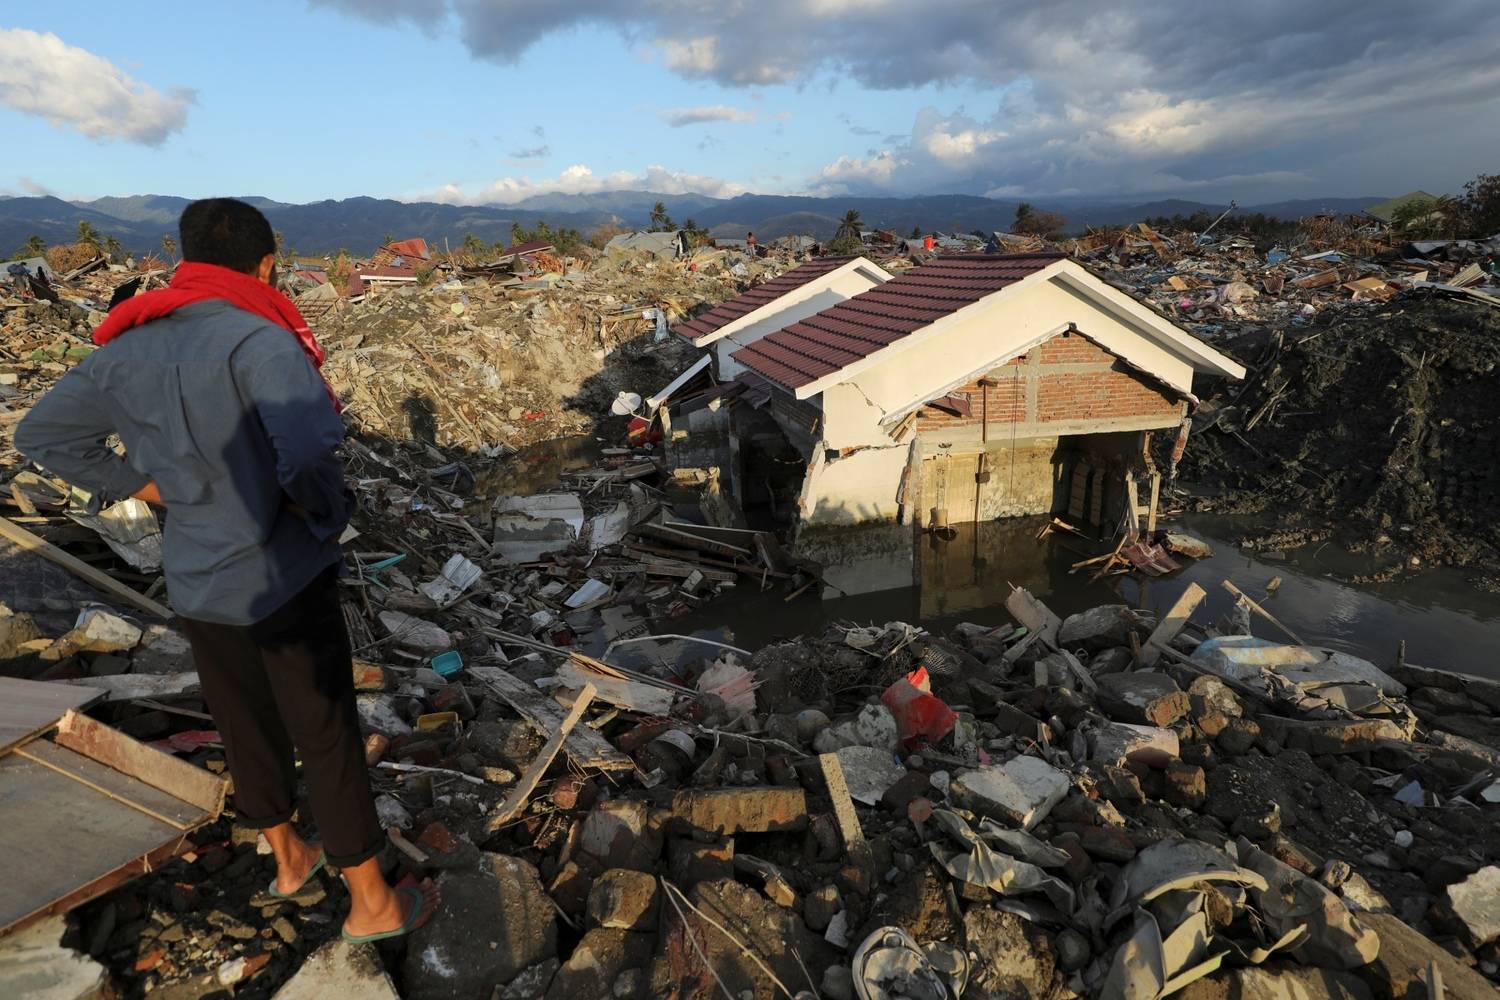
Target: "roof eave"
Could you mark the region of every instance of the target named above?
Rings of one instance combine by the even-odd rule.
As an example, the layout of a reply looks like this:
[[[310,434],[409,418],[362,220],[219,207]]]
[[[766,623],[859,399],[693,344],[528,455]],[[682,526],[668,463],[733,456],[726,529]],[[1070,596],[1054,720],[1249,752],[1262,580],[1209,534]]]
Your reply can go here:
[[[859,255],[844,264],[797,287],[716,329],[691,340],[695,347],[705,347],[753,323],[757,313],[793,294],[829,283],[837,276],[863,269],[875,272],[871,275],[878,285],[890,280],[894,276],[874,262]]]
[[[1059,260],[935,321],[838,370],[813,381],[795,390],[797,399],[806,399],[820,394],[828,388],[851,378],[891,357],[941,334],[951,327],[968,321],[977,314],[987,311],[1047,280],[1066,259]]]
[[[1174,352],[1180,354],[1197,372],[1220,375],[1238,380],[1243,379],[1247,371],[1244,365],[1183,330],[1153,310],[1099,278],[1072,260],[1062,260],[1053,275],[1105,310],[1127,315],[1137,324],[1149,329]],[[1054,272],[1050,267],[1044,273]]]

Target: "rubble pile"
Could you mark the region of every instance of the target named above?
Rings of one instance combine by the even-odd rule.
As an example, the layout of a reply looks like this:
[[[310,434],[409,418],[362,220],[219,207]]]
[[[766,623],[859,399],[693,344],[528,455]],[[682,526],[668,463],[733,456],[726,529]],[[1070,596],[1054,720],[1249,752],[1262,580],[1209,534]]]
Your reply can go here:
[[[1495,451],[1494,430],[1500,415],[1500,311],[1489,305],[1414,293],[1369,316],[1332,315],[1266,345],[1254,364],[1259,376],[1209,402],[1194,417],[1194,439],[1180,473],[1186,480],[1224,487],[1224,494],[1204,502],[1218,510],[1277,513],[1281,532],[1261,543],[1283,548],[1291,537],[1323,539],[1333,523],[1353,527],[1355,547],[1388,554],[1393,569],[1442,563],[1493,570],[1500,562],[1500,478],[1487,456]]]
[[[946,638],[903,623],[839,627],[752,653],[703,645],[629,669],[583,653],[526,612],[551,601],[527,570],[490,567],[473,580],[456,559],[419,584],[415,556],[376,569],[375,553],[353,553],[348,617],[378,621],[384,634],[356,637],[360,711],[392,876],[435,877],[444,896],[441,911],[403,947],[382,953],[334,944],[344,902],[337,880],[316,881],[291,901],[264,893],[270,862],[254,833],[225,822],[197,835],[185,854],[143,879],[77,911],[70,943],[100,959],[131,995],[193,996],[228,985],[243,995],[328,995],[356,976],[378,997],[708,997],[1431,996],[1490,997],[1499,978],[1500,684],[1401,663],[1387,669],[1340,652],[1250,636],[1251,597],[1218,624],[1191,621],[1204,593],[1195,587],[1165,615],[1114,605],[1060,619],[1026,591],[1011,594],[1016,626],[960,626]],[[73,673],[111,688],[105,720],[214,771],[224,767],[217,736],[199,719],[190,661],[169,628],[100,612],[76,635],[33,638],[15,647],[5,669],[59,680]]]
[[[737,292],[736,277],[721,267],[690,269],[685,262],[620,254],[563,271],[545,269],[557,260],[544,257],[534,277],[501,281],[451,279],[426,287],[400,285],[325,316],[315,328],[329,355],[324,371],[347,405],[356,431],[493,454],[498,444],[514,448],[565,435],[588,433],[619,392],[659,388],[682,366],[683,346],[651,336],[702,302],[716,302]]]
[[[1218,386],[1193,413],[1192,439],[1178,474],[1193,489],[1180,497],[1199,509],[1276,515],[1279,525],[1267,536],[1247,539],[1252,547],[1284,549],[1326,539],[1340,526],[1351,532],[1349,547],[1392,555],[1378,579],[1402,570],[1439,563],[1480,568],[1491,576],[1500,563],[1495,474],[1486,457],[1495,417],[1495,333],[1500,324],[1500,239],[1403,242],[1378,223],[1319,217],[1302,221],[1295,244],[1268,248],[1247,234],[1159,234],[1144,224],[1070,241],[1068,249],[1111,282],[1208,341],[1224,343],[1250,370],[1243,382]]]

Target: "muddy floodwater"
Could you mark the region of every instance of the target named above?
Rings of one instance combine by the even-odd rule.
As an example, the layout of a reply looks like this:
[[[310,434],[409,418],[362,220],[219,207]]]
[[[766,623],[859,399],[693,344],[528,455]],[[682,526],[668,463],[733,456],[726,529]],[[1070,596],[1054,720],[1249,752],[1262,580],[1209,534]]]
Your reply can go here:
[[[922,535],[912,544],[910,529],[891,526],[849,529],[818,547],[832,589],[787,603],[779,590],[758,593],[750,586],[671,623],[673,631],[723,639],[752,650],[776,638],[820,632],[827,621],[880,622],[902,619],[942,633],[961,621],[996,625],[1012,621],[1002,604],[1011,584],[1026,587],[1062,616],[1104,603],[1122,602],[1163,612],[1190,583],[1197,582],[1209,595],[1196,620],[1213,622],[1230,611],[1234,599],[1220,586],[1228,578],[1307,642],[1355,653],[1383,666],[1393,662],[1404,639],[1409,662],[1500,678],[1500,596],[1477,590],[1460,571],[1435,569],[1376,586],[1354,586],[1340,581],[1368,572],[1372,564],[1331,545],[1287,553],[1285,559],[1246,554],[1234,544],[1248,525],[1232,517],[1186,516],[1170,525],[1210,542],[1214,556],[1193,562],[1171,576],[1143,582],[1131,576],[1090,583],[1087,569],[1070,575],[1070,565],[1105,548],[1103,544],[1057,534],[1039,543],[1034,536],[1046,519],[1021,519],[960,526],[951,539]],[[1278,630],[1262,619],[1254,620],[1255,634],[1275,639]],[[1278,576],[1282,582],[1268,596],[1267,585]]]
[[[1266,523],[1247,517],[1197,514],[1162,523],[1210,542],[1215,553],[1205,560],[1182,560],[1183,569],[1167,577],[1148,580],[1129,575],[1089,583],[1090,569],[1068,572],[1074,563],[1109,549],[1105,543],[1056,532],[1041,542],[1035,537],[1048,518],[1011,519],[957,526],[951,538],[917,534],[903,525],[873,525],[804,534],[798,552],[822,563],[828,588],[786,602],[783,587],[761,592],[747,583],[681,618],[655,623],[654,630],[711,638],[752,650],[777,639],[822,632],[828,622],[882,623],[896,620],[921,624],[941,634],[961,622],[999,624],[1013,621],[1002,604],[1011,584],[1027,588],[1063,616],[1105,603],[1126,603],[1163,612],[1191,582],[1204,587],[1208,597],[1194,618],[1201,622],[1216,621],[1230,611],[1234,600],[1220,585],[1226,578],[1259,602],[1305,642],[1351,652],[1385,666],[1393,662],[1404,639],[1408,662],[1500,679],[1500,595],[1476,588],[1464,571],[1440,568],[1404,575],[1389,583],[1358,586],[1347,581],[1374,573],[1378,563],[1331,542],[1281,554],[1248,553],[1235,542],[1262,532]],[[597,463],[602,447],[595,438],[580,436],[544,442],[525,449],[480,481],[475,491],[480,497],[556,489],[562,476]],[[1257,636],[1279,638],[1276,628],[1258,617],[1252,625]],[[588,652],[603,652],[603,634],[582,641]],[[610,658],[625,663],[636,658],[622,649]],[[708,651],[696,645],[679,652],[690,656]],[[1269,594],[1266,586],[1279,577],[1280,584]],[[698,519],[684,508],[677,516]]]

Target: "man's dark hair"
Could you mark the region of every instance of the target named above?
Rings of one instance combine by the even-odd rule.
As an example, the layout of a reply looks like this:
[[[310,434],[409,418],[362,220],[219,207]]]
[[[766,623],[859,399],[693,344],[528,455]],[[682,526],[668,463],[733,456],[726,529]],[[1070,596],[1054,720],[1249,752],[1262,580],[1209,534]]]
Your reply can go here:
[[[244,273],[253,273],[266,255],[275,253],[275,238],[270,223],[258,209],[244,202],[229,198],[212,198],[193,202],[184,209],[179,221],[179,242],[183,260],[216,265]]]

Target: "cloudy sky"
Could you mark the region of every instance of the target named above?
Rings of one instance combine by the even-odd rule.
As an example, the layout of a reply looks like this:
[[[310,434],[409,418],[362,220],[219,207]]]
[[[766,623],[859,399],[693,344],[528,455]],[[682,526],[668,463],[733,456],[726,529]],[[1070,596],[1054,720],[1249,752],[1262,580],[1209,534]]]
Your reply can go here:
[[[1474,174],[1500,171],[1500,2],[1448,0],[1423,9],[1386,0],[1260,0],[1254,3],[922,0],[268,0],[238,5],[160,0],[129,16],[105,3],[5,4],[0,15],[0,194],[261,194],[292,202],[361,195],[463,202],[512,202],[536,193],[642,188],[664,192],[862,194],[957,192],[1006,196],[1181,197],[1259,202],[1299,197],[1455,191]]]

